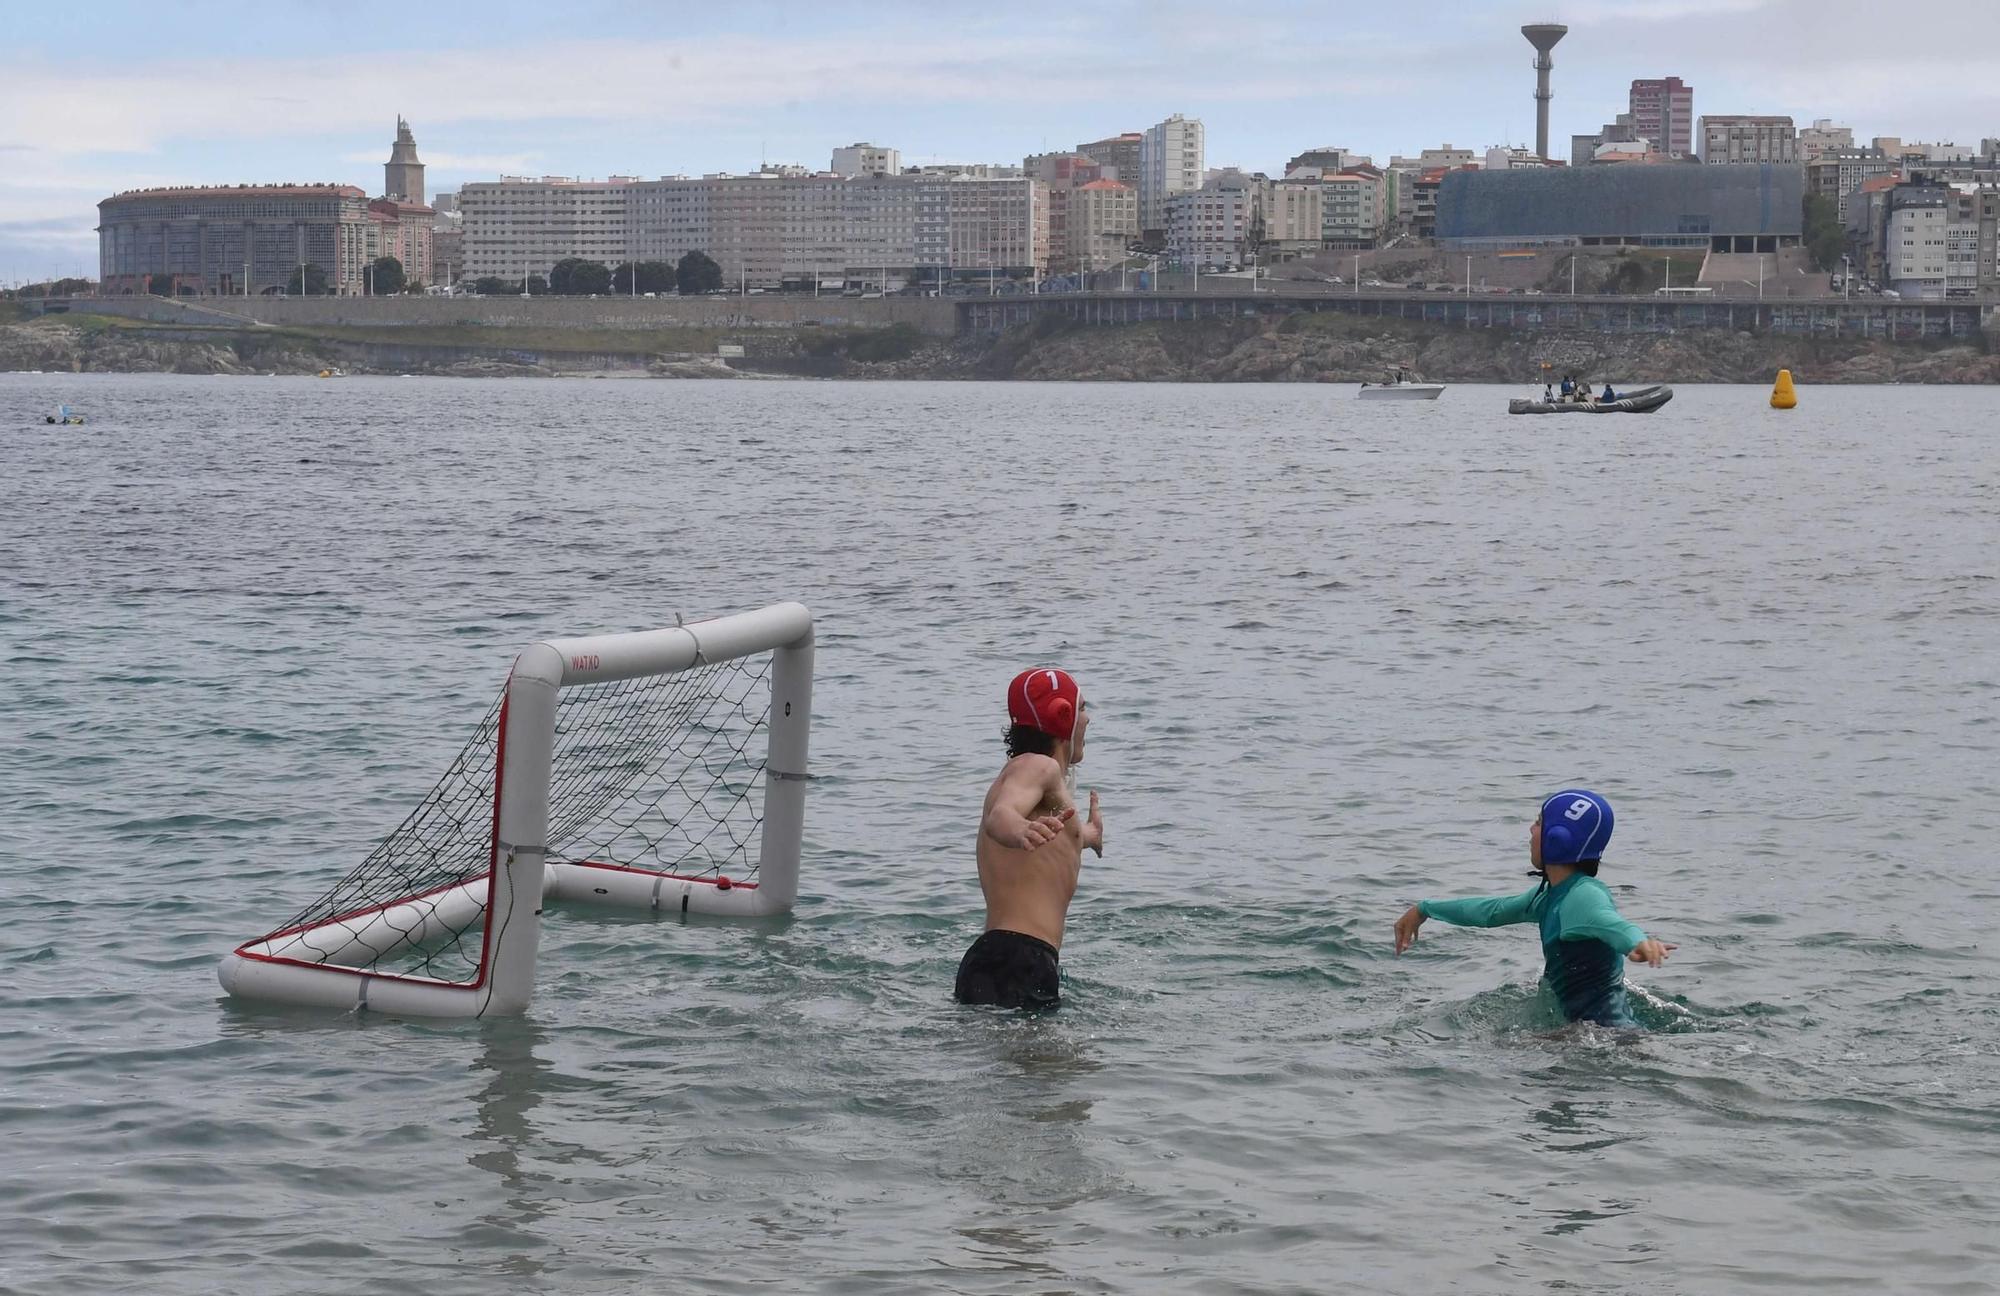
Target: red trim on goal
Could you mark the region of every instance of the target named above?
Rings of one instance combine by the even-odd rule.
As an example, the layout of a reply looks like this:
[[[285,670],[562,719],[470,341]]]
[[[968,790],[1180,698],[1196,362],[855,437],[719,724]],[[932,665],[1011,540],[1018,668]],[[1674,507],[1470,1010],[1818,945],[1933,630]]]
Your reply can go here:
[[[503,693],[497,729],[489,847],[489,864],[484,876],[489,891],[483,911],[481,948],[477,976],[469,983],[375,971],[255,952],[249,946],[266,944],[286,937],[331,926],[439,894],[479,880],[477,875],[323,920],[275,932],[237,948],[237,956],[273,964],[288,965],[380,979],[437,985],[471,991],[484,987],[490,967],[492,889],[497,872],[501,794],[503,785],[509,697]],[[511,671],[508,684],[511,691]]]
[[[556,862],[568,867],[593,868],[667,879],[677,881],[714,885],[720,889],[758,889],[759,883],[751,881],[725,880],[719,877],[699,877],[588,860],[565,860]]]
[[[258,954],[243,948],[235,952],[242,957],[273,965],[289,965],[313,970],[365,977],[372,980],[404,982],[470,992],[481,988],[484,979],[471,982],[452,981],[441,978],[378,971],[320,962],[310,962],[289,957]]]
[[[511,667],[498,718],[492,799],[493,805],[489,843],[488,892],[482,923],[481,950],[477,976],[469,986],[476,989],[484,985],[489,971],[494,889],[497,885],[498,857],[502,789],[504,782],[508,711],[511,699]],[[540,895],[533,898],[538,913],[541,905]]]
[[[416,902],[478,881],[481,875],[475,875],[456,882],[448,882],[423,892],[411,894],[378,904],[358,909],[326,919],[274,932],[247,943],[237,953],[244,953],[250,945],[268,943],[301,933],[328,927],[389,909],[399,905]],[[250,953],[248,957],[265,957]],[[490,873],[485,876],[490,880]]]

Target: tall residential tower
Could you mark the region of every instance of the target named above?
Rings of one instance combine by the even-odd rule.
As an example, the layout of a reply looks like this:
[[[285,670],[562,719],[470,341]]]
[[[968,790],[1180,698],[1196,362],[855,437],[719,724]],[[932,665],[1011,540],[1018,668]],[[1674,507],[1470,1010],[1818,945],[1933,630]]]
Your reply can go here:
[[[1165,231],[1167,223],[1166,202],[1175,195],[1201,190],[1205,176],[1205,135],[1203,123],[1177,113],[1144,132],[1140,161],[1139,191],[1141,224],[1145,231]]]
[[[1690,157],[1694,155],[1692,89],[1677,76],[1658,79],[1635,79],[1630,84],[1629,105],[1633,129],[1638,137],[1648,140],[1654,152],[1669,156]]]

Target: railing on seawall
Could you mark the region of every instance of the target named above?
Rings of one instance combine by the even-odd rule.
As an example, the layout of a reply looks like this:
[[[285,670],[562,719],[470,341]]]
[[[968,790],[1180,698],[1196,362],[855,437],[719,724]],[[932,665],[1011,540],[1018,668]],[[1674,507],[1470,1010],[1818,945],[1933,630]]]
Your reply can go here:
[[[1466,329],[1583,330],[1627,334],[1711,330],[1900,340],[1984,338],[1997,308],[1970,301],[1845,300],[1837,298],[1786,298],[1767,301],[1504,293],[1370,292],[1343,294],[1240,292],[1152,292],[974,296],[956,299],[957,331],[961,336],[989,335],[1045,321],[1110,327],[1165,320],[1232,319],[1323,312],[1410,320]]]

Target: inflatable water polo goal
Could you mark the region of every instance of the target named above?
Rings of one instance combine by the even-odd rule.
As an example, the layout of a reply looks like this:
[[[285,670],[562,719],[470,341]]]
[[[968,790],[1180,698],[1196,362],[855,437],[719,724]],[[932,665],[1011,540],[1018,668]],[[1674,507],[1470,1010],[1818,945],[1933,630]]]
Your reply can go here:
[[[524,650],[478,729],[425,800],[350,873],[293,918],[224,957],[217,975],[231,995],[285,1003],[428,1017],[469,1017],[521,1013],[531,1002],[544,901],[576,902],[658,913],[758,916],[789,911],[797,896],[812,685],[813,624],[804,605],[789,603],[654,631],[548,640]]]

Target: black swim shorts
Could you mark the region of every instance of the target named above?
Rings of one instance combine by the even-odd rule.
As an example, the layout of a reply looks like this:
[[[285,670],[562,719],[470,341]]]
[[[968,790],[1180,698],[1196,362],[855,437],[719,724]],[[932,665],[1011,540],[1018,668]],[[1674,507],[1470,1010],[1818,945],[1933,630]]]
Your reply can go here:
[[[1019,933],[1005,930],[987,930],[970,946],[960,963],[955,984],[955,996],[960,1003],[1036,1009],[1056,1008],[1060,1001],[1057,949],[1043,940]]]

